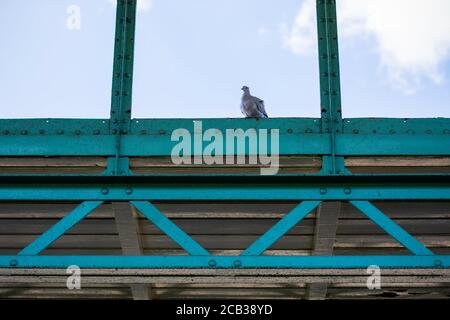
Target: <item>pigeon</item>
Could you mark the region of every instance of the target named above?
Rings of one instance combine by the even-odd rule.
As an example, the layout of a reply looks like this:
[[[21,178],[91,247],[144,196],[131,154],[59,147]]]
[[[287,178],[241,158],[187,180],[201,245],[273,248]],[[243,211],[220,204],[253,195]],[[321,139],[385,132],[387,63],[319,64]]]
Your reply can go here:
[[[264,101],[258,98],[251,95],[249,88],[250,87],[244,86],[240,89],[244,91],[241,101],[241,111],[245,117],[250,118],[254,118],[258,119],[263,118],[269,118],[265,110]]]

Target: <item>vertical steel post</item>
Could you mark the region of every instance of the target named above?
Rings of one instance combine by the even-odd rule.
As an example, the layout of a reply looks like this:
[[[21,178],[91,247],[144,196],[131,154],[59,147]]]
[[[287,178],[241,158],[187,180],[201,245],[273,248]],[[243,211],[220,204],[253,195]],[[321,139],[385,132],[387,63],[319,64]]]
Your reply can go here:
[[[342,121],[341,98],[340,83],[339,60],[336,9],[336,5],[335,0],[316,0],[319,57],[321,110],[322,132],[329,135],[330,139],[331,152],[330,156],[324,156],[322,173],[327,174],[340,174],[345,172],[343,157],[336,157],[335,149],[335,136],[342,132]]]
[[[108,174],[117,175],[126,175],[130,173],[128,162],[128,158],[121,157],[121,136],[129,133],[131,120],[132,94],[133,71],[136,10],[136,0],[118,0],[117,4],[114,57],[110,120],[110,134],[116,135],[116,153],[114,158],[109,159],[108,168]]]

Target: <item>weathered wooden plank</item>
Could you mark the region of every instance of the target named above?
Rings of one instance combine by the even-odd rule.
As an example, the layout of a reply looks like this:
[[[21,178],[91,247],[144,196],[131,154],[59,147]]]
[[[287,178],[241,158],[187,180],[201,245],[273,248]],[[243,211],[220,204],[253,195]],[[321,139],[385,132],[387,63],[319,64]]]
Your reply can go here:
[[[0,157],[0,168],[7,167],[98,167],[103,168],[107,166],[107,161],[105,157]]]
[[[100,248],[111,249],[120,248],[120,243],[117,235],[69,235],[63,236],[52,244],[50,248],[71,248],[75,249],[88,248]],[[369,237],[357,235],[338,235],[336,239],[335,248],[402,248],[402,246],[394,239],[389,236],[381,235],[374,235]],[[252,236],[242,235],[238,237],[234,235],[194,235],[193,238],[203,246],[209,249],[244,249],[256,240],[258,236]],[[296,235],[288,235],[283,237],[272,246],[271,249],[311,250],[313,241],[312,236]],[[160,235],[143,235],[142,240],[144,249],[179,249],[178,245],[172,240],[166,236]],[[22,248],[34,240],[37,236],[25,235],[19,237],[16,235],[0,235],[0,248],[7,249]],[[429,236],[417,236],[416,238],[430,248],[437,247],[450,247],[450,236],[431,235]]]
[[[114,213],[117,230],[123,254],[129,256],[137,256],[143,254],[141,239],[140,235],[139,222],[133,209],[130,203],[122,202],[113,202],[112,206]],[[134,300],[150,300],[150,288],[146,285],[138,282],[130,285],[131,290]]]
[[[50,173],[60,174],[69,173],[90,174],[100,173],[105,170],[107,161],[106,158],[98,157],[6,157],[0,157],[0,173],[7,174],[27,174]]]
[[[154,268],[142,269],[118,268],[95,269],[86,268],[81,270],[84,276],[108,276],[112,277],[121,276],[199,276],[222,277],[252,276],[257,277],[316,276],[323,276],[327,277],[338,276],[356,276],[367,277],[367,270],[363,268],[343,269],[307,269],[269,269],[205,269],[201,268],[185,269],[166,269]],[[57,268],[16,268],[0,268],[0,276],[67,276],[65,269]],[[427,268],[404,269],[396,268],[387,268],[382,270],[382,276],[433,276],[450,277],[450,269],[440,268],[431,269]]]
[[[203,202],[189,202],[183,201],[165,202],[155,201],[154,204],[164,213],[171,218],[255,218],[259,219],[268,218],[280,218],[293,209],[299,203],[294,201],[284,202],[252,201],[252,202],[227,201]],[[409,201],[393,201],[391,202],[373,202],[378,208],[390,217],[394,219],[400,218],[407,219],[417,218],[430,219],[439,219],[450,218],[450,201],[431,201],[427,202]],[[64,216],[78,204],[74,203],[1,203],[0,208],[0,218],[58,218]],[[368,219],[350,204],[344,202],[342,203],[340,220],[351,219]],[[113,218],[112,210],[110,204],[106,203],[98,208],[86,218]],[[308,217],[314,218],[314,214]]]
[[[318,156],[280,156],[279,163],[280,166],[301,167],[316,167],[320,168],[322,164],[322,158]],[[130,157],[130,165],[132,168],[141,167],[171,167],[175,166],[172,161],[170,157]],[[194,164],[193,159],[191,159],[191,165],[185,164],[179,166],[196,168],[203,167],[223,167],[227,165],[214,164],[210,165],[202,164]],[[232,167],[250,167],[261,166],[249,164],[247,160],[245,164],[233,164]]]
[[[193,235],[199,234],[248,235],[253,235],[260,234],[267,230],[279,220],[276,219],[238,219],[234,218],[226,219],[216,219],[212,218],[208,219],[186,219],[174,218],[173,222],[186,232]],[[29,219],[9,219],[0,219],[0,234],[15,234],[19,235],[32,234],[39,234],[46,230],[56,223],[58,219],[39,218]],[[450,234],[450,219],[395,219],[396,222],[410,233],[420,235],[429,235],[438,234],[443,235]],[[67,234],[117,234],[116,227],[113,219],[101,219],[94,218],[90,219],[85,219],[68,231]],[[355,234],[362,235],[370,235],[385,234],[385,232],[368,219],[341,219],[338,226],[337,233],[340,234],[351,235]],[[312,235],[314,232],[314,218],[305,218],[301,223],[290,230],[287,234],[292,234]],[[162,234],[162,232],[152,224],[147,222],[145,218],[139,219],[141,226],[141,232],[146,235],[155,234]]]
[[[122,289],[113,289],[109,288],[107,289],[89,288],[77,290],[62,289],[56,288],[28,288],[25,293],[22,290],[16,294],[12,293],[9,289],[0,289],[0,297],[4,298],[8,298],[12,299],[27,296],[30,298],[36,299],[37,296],[42,299],[49,298],[63,298],[67,297],[92,298],[114,298],[112,297],[123,298],[129,296],[129,294],[126,290]]]
[[[194,164],[193,160],[190,164],[174,165],[170,157],[132,157],[130,160],[130,166],[134,173],[143,174],[155,173],[162,174],[166,173],[187,174],[198,173],[196,174],[219,173],[259,173],[263,165],[259,164],[250,164],[247,158],[244,164],[235,164],[231,165],[223,164],[214,164],[210,165],[202,164]],[[282,156],[279,160],[279,169],[278,173],[315,173],[320,170],[322,163],[321,158],[316,156]]]
[[[370,157],[345,157],[345,165],[350,167],[354,166],[361,167],[429,167],[441,167],[450,166],[450,157],[446,156],[387,156],[379,157],[374,156]]]
[[[311,283],[326,284],[333,283],[356,284],[365,284],[367,280],[367,275],[363,276],[286,276],[271,277],[237,276],[230,277],[210,276],[181,276],[157,276],[89,276],[83,275],[82,282],[94,284],[96,283],[111,284],[125,284],[133,286],[137,285],[159,283],[168,283],[175,284],[194,283],[201,284],[205,283],[242,284],[269,283],[267,284],[281,283],[285,284],[296,283]],[[431,276],[422,275],[418,276],[382,276],[383,283],[407,284],[420,283],[439,283],[450,283],[450,276]],[[0,283],[65,283],[68,276],[13,276],[9,276],[0,276]],[[136,298],[141,298],[141,296],[136,296]]]
[[[341,202],[322,202],[317,210],[313,249],[313,255],[333,255],[333,249],[336,237],[337,229],[341,207]],[[308,299],[315,300],[321,300],[326,298],[327,286],[327,282],[311,282],[308,287],[307,294]]]
[[[98,172],[106,168],[106,158],[102,157],[0,157],[0,172],[9,173],[46,173],[50,172],[61,173],[88,170],[87,172]],[[385,157],[347,157],[344,164],[356,172],[385,172],[389,173],[396,172],[448,172],[450,168],[450,157],[438,156],[389,156]],[[130,164],[134,171],[140,173],[146,173],[153,172],[158,173],[171,172],[186,173],[214,171],[256,171],[261,166],[247,164],[230,166],[224,165],[174,165],[169,157],[131,157]],[[280,161],[280,172],[317,172],[323,163],[319,156],[281,156]]]
[[[330,298],[336,299],[341,298],[362,298],[381,299],[385,298],[387,299],[398,298],[402,296],[410,298],[416,298],[420,295],[423,299],[426,295],[429,298],[448,297],[450,293],[450,288],[444,288],[440,289],[436,288],[416,288],[412,287],[405,290],[402,288],[399,290],[395,290],[395,288],[390,288],[387,290],[382,289],[380,290],[370,290],[366,288],[329,288],[329,294]]]

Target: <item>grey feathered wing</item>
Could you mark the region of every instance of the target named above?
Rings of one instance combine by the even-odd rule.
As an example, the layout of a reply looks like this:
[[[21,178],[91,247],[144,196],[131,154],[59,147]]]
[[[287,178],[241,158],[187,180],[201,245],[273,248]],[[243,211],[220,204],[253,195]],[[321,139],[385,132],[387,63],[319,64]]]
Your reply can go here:
[[[268,116],[265,110],[264,101],[260,99],[255,97],[255,103],[259,112],[265,116],[267,118]]]

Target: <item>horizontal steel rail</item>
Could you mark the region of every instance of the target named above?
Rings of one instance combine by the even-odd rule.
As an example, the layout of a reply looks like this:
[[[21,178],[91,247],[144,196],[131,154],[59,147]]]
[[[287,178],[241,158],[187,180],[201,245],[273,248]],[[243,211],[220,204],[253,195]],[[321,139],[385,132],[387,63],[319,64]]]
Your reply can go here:
[[[82,268],[365,268],[371,265],[376,265],[382,268],[450,268],[450,256],[432,255],[434,256],[0,256],[0,268],[66,268],[71,265],[76,265]]]
[[[249,177],[244,180],[240,177],[203,177],[199,176],[173,177],[92,177],[88,179],[84,177],[0,177],[0,200],[26,201],[30,200],[47,201],[79,200],[112,201],[151,200],[341,200],[345,201],[356,200],[446,200],[450,199],[450,176],[410,176],[406,177],[361,175],[361,176],[284,177]]]
[[[142,156],[170,156],[173,148],[179,142],[171,140],[172,129],[184,128],[194,135],[192,121],[202,121],[204,130],[215,128],[221,131],[224,136],[227,129],[241,128],[245,130],[252,128],[257,129],[278,129],[280,133],[279,155],[331,155],[331,148],[328,134],[320,133],[318,119],[286,118],[276,118],[257,121],[246,119],[209,119],[133,120],[137,127],[121,138],[121,157]],[[450,155],[450,119],[418,119],[406,121],[399,119],[344,119],[344,132],[335,134],[336,155],[341,156],[377,155],[381,156],[392,155]],[[0,120],[0,156],[115,156],[115,136],[104,130],[107,120],[77,120],[62,119],[57,121],[58,125],[42,134],[38,121],[24,120],[23,125],[29,129],[21,129],[21,121],[13,121],[14,127]],[[203,142],[203,148],[209,143]],[[346,130],[345,123],[350,127]],[[227,154],[225,148],[222,154]],[[6,131],[5,126],[11,128]],[[193,147],[191,154],[195,154]]]

